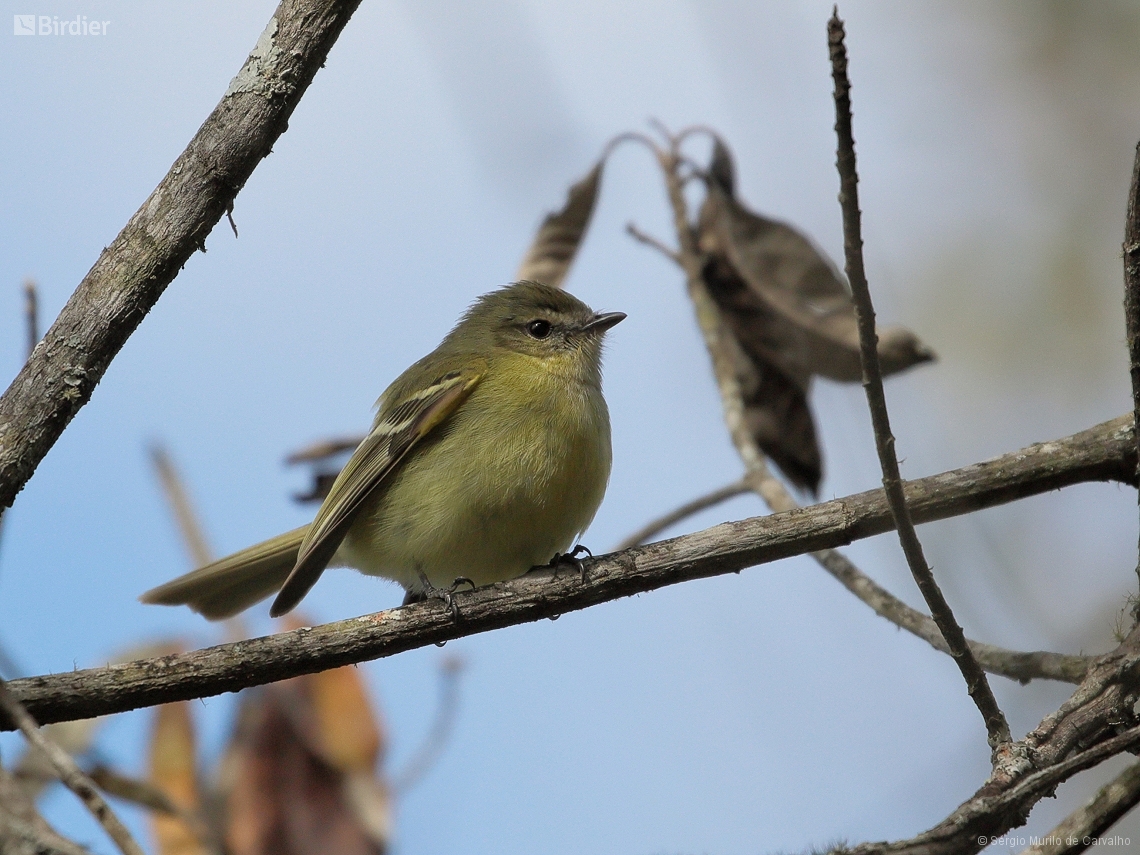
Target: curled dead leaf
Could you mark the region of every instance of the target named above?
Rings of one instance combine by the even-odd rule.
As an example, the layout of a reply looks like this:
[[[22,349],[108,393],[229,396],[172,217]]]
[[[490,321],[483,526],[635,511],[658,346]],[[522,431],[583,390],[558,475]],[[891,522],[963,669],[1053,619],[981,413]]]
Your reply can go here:
[[[563,208],[546,216],[515,275],[515,280],[533,280],[555,287],[560,287],[575,256],[591,220],[598,194],[605,159],[598,162],[583,179],[571,186],[566,203]]]
[[[747,365],[738,366],[748,424],[757,443],[794,484],[816,492],[823,468],[807,399],[812,377],[817,375],[847,383],[862,380],[857,322],[848,286],[836,268],[811,241],[789,225],[759,215],[747,209],[735,196],[735,169],[729,149],[716,138],[707,177],[707,195],[700,212],[697,229],[698,246],[704,256],[703,279]],[[878,348],[884,376],[933,359],[934,355],[912,332],[898,326],[880,330]]]

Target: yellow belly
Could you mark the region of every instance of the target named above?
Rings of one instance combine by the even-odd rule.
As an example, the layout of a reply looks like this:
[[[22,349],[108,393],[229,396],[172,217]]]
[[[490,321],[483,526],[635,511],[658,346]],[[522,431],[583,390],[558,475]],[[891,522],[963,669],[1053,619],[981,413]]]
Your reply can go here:
[[[421,572],[436,587],[446,587],[459,577],[470,578],[477,586],[516,577],[566,551],[589,525],[603,497],[610,470],[611,458],[608,412],[598,386],[544,375],[520,398],[516,390],[493,377],[484,380],[447,424],[417,447],[386,486],[382,487],[349,531],[336,559],[365,573],[393,579],[408,589],[419,589]]]

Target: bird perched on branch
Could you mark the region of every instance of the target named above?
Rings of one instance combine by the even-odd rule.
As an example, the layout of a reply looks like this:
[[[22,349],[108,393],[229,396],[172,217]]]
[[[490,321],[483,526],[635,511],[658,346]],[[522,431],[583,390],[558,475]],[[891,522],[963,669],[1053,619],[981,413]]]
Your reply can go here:
[[[142,594],[142,602],[188,606],[212,620],[231,616],[276,592],[270,615],[279,616],[294,608],[329,565],[344,565],[400,583],[407,592],[405,603],[441,593],[460,577],[476,586],[513,578],[562,555],[590,524],[603,497],[611,466],[610,422],[600,385],[603,334],[626,317],[622,312],[596,313],[567,292],[532,281],[521,281],[480,297],[434,351],[408,368],[380,397],[373,427],[334,482],[313,522],[205,566]]]

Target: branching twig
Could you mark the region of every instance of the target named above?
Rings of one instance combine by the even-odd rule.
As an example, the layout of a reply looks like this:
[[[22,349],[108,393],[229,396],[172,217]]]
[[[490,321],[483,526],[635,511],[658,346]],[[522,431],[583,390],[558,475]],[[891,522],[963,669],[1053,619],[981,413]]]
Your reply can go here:
[[[876,614],[925,641],[940,652],[949,654],[949,648],[936,623],[928,616],[908,605],[880,586],[838,550],[826,549],[812,554],[824,569],[860,600],[874,610]],[[1042,677],[1073,683],[1079,682],[1085,676],[1089,659],[1083,656],[1063,656],[1052,653],[1014,651],[982,642],[967,639],[968,646],[986,672],[1010,678],[1024,684]]]
[[[614,550],[622,550],[646,543],[661,532],[688,517],[735,497],[753,491],[747,480],[741,479],[695,499],[652,521],[626,538],[616,546]]]
[[[886,843],[870,843],[843,850],[846,855],[969,855],[984,848],[997,837],[1024,823],[1034,804],[1053,793],[1057,785],[1078,773],[1124,751],[1136,751],[1140,744],[1140,732],[1132,709],[1140,693],[1140,629],[1135,628],[1114,651],[1099,657],[1070,699],[1019,742],[1013,743],[1005,751],[1008,761],[994,768],[994,774],[980,789],[939,824],[914,838]]]
[[[1140,419],[1140,145],[1138,143],[1128,199],[1123,249],[1124,271],[1124,307],[1135,418]],[[1134,620],[1140,620],[1140,599],[1138,599],[1133,616]],[[1137,574],[1140,579],[1140,559],[1138,559]]]
[[[112,666],[15,680],[10,687],[40,721],[60,721],[113,713],[166,702],[208,696],[397,653],[477,633],[563,614],[603,602],[697,578],[705,578],[799,554],[840,545],[891,530],[892,520],[881,489],[791,512],[722,524],[712,529],[587,561],[585,582],[576,574],[528,574],[520,579],[454,595],[462,618],[454,622],[448,609],[433,601],[340,622],[191,652]],[[906,483],[907,497],[914,519],[921,523],[973,511],[1080,482],[1132,478],[1136,453],[1129,415],[1065,439],[1038,444],[986,462]],[[1071,680],[1085,658],[1040,653],[1027,655],[1009,675],[1020,680],[1040,677]]]
[[[202,249],[207,236],[286,127],[291,114],[360,0],[282,0],[254,49],[220,101],[162,181],[92,267],[23,369],[0,399],[0,507],[8,507],[77,411],[86,403],[114,356],[196,249]]]
[[[16,777],[0,766],[0,850],[7,855],[92,855],[91,851],[60,836],[39,814],[35,808],[34,799]]]
[[[101,795],[93,782],[79,768],[72,757],[41,733],[38,724],[19,701],[11,693],[4,681],[0,680],[0,707],[8,718],[15,723],[29,743],[51,761],[62,783],[75,793],[90,811],[124,855],[144,855],[143,851]]]
[[[974,658],[962,630],[936,582],[924,555],[907,506],[889,421],[878,354],[874,312],[863,263],[856,166],[843,23],[834,13],[828,24],[829,46],[832,65],[838,146],[837,164],[841,182],[840,200],[842,211],[847,275],[852,291],[859,331],[863,384],[867,396],[883,478],[883,484],[904,554],[913,576],[965,679],[968,690],[984,719],[996,761],[1000,749],[1011,741],[1009,726],[992,692],[985,673]]]
[[[673,170],[676,161],[672,152],[654,149],[663,170],[681,248],[676,257],[686,276],[688,289],[711,360],[722,403],[724,418],[733,442],[746,466],[745,480],[770,508],[777,513],[795,511],[800,507],[780,480],[770,472],[764,455],[747,427],[732,348],[737,345],[727,331],[721,314],[708,292],[701,275],[702,260],[686,216],[683,189]],[[811,552],[824,569],[878,614],[926,641],[942,652],[951,652],[942,634],[932,619],[900,601],[864,574],[842,553],[829,548]],[[976,642],[967,642],[986,670],[1024,682],[1040,674],[1038,657],[1054,655],[1010,651]],[[1049,659],[1055,677],[1075,682],[1084,676],[1084,662],[1078,658],[1060,666],[1056,660]],[[1062,669],[1068,676],[1059,677]]]
[[[680,258],[677,252],[670,248],[658,239],[640,230],[634,223],[631,222],[626,225],[626,232],[637,241],[655,249],[668,258],[679,265],[681,264]]]

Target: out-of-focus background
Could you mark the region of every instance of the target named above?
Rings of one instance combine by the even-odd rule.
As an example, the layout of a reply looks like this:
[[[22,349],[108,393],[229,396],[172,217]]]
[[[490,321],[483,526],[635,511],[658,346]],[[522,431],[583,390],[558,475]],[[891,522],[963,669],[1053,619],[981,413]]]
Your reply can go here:
[[[195,645],[221,641],[221,631],[189,612],[137,604],[138,593],[189,568],[145,454],[149,442],[164,442],[183,471],[216,552],[230,551],[304,522],[312,511],[290,501],[306,476],[281,464],[285,453],[318,438],[364,430],[376,395],[405,366],[432,348],[474,296],[509,280],[537,225],[617,132],[701,122],[718,129],[737,155],[741,196],[752,208],[800,226],[836,260],[842,255],[825,27],[832,3],[659,2],[364,2],[293,116],[290,128],[236,199],[237,240],[223,221],[163,296],[5,518],[0,564],[0,646],[23,676],[97,665],[148,639],[178,636]],[[388,721],[393,769],[415,752],[436,708],[436,669],[445,652],[467,661],[456,727],[442,760],[396,807],[395,853],[749,853],[912,835],[943,818],[987,776],[985,730],[950,660],[876,617],[805,557],[671,589],[362,666]],[[1140,120],[1140,7],[1126,2],[847,2],[839,10],[847,22],[868,270],[881,321],[914,328],[941,358],[887,384],[904,475],[922,476],[1082,429],[1130,408],[1120,302],[1123,210]],[[0,37],[0,372],[14,377],[24,357],[22,282],[34,277],[48,322],[215,105],[271,15],[274,3],[17,2],[9,12],[110,21],[105,37]],[[605,371],[616,458],[608,496],[584,542],[602,552],[649,519],[740,475],[678,269],[623,234],[626,221],[672,241],[661,178],[645,151],[627,145],[610,160],[595,221],[566,287],[598,309],[630,315],[611,335]],[[971,637],[1016,648],[1103,652],[1136,579],[1136,495],[1128,488],[1091,484],[921,529],[930,561]],[[826,458],[823,499],[877,486],[879,475],[861,388],[820,382],[813,397]],[[397,605],[396,586],[335,570],[309,596],[303,608],[321,622]],[[1019,737],[1069,694],[1066,685],[993,680]],[[893,538],[879,537],[846,550],[867,573],[912,604],[921,604]],[[103,730],[98,751],[120,768],[140,769],[149,711],[119,716]],[[1081,776],[1035,810],[1025,834],[1044,832],[1121,763]],[[112,846],[64,793],[54,794],[44,809],[65,833],[107,853]],[[207,764],[228,735],[231,697],[200,702]],[[684,523],[687,530],[763,511],[749,496]],[[261,606],[249,618],[256,632],[274,631]],[[0,737],[6,763],[20,741]]]

